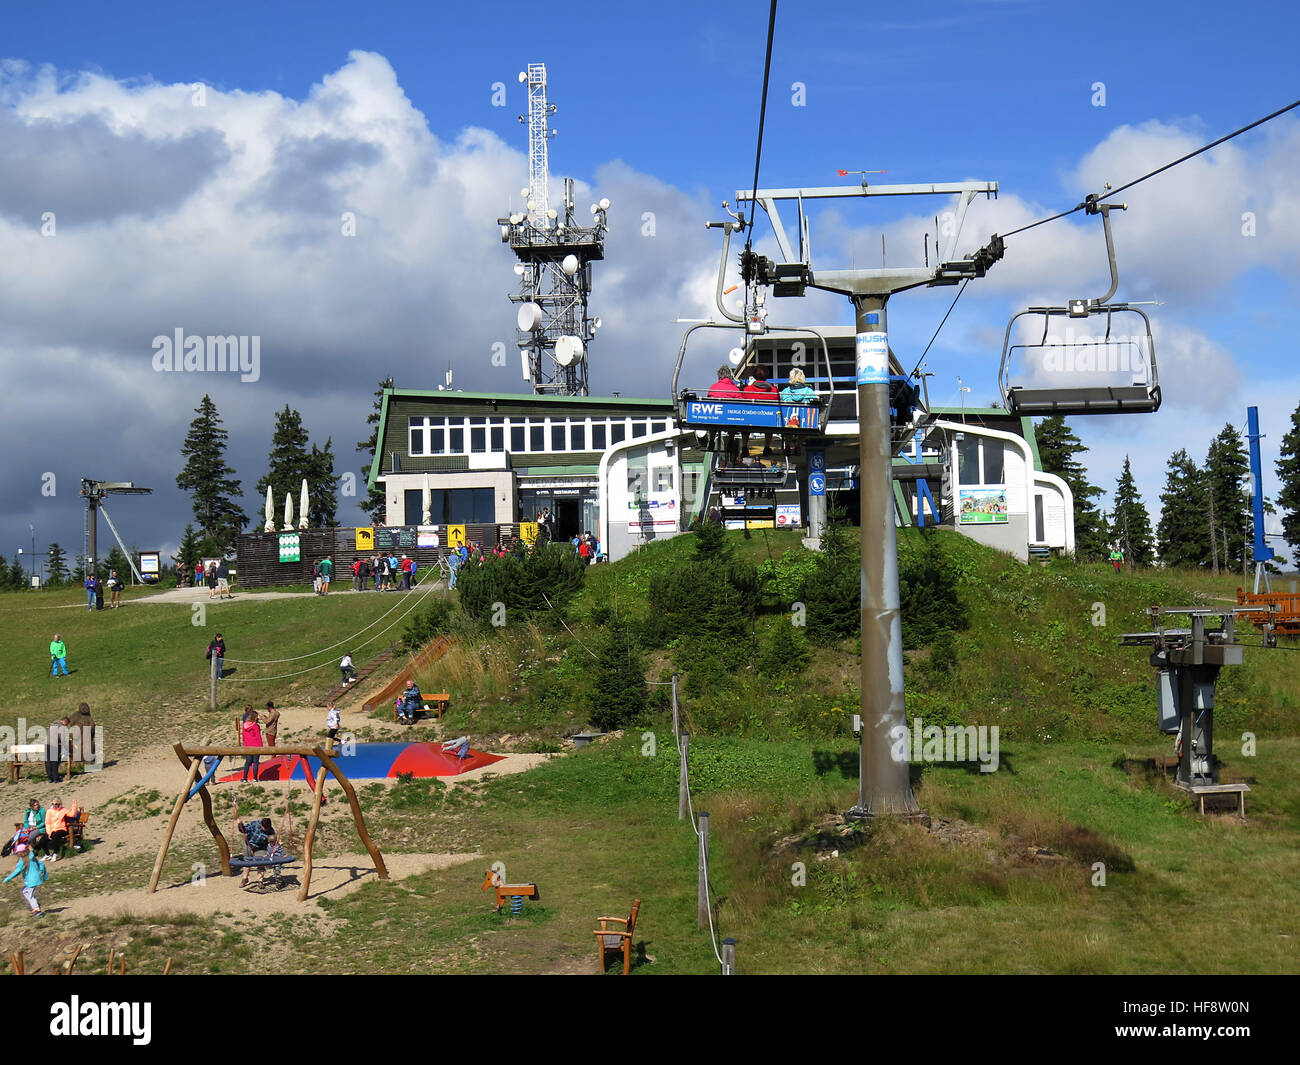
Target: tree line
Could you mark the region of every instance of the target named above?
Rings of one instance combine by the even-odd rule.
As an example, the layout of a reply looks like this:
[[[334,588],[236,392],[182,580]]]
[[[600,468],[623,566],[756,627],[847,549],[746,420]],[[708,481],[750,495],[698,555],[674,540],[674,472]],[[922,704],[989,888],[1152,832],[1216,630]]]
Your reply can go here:
[[[1137,489],[1128,455],[1116,484],[1111,511],[1101,511],[1095,503],[1103,490],[1090,482],[1082,457],[1088,450],[1060,416],[1045,418],[1034,429],[1043,470],[1065,479],[1074,496],[1076,555],[1085,561],[1104,558],[1112,547],[1118,547],[1130,563],[1205,568],[1224,573],[1248,566],[1252,557],[1254,530],[1247,440],[1230,422],[1212,439],[1202,465],[1183,447],[1168,458],[1159,520],[1154,525]],[[1291,550],[1300,552],[1300,409],[1298,405],[1284,436],[1275,469],[1280,488],[1274,500],[1265,499],[1265,513],[1281,513],[1282,538]]]

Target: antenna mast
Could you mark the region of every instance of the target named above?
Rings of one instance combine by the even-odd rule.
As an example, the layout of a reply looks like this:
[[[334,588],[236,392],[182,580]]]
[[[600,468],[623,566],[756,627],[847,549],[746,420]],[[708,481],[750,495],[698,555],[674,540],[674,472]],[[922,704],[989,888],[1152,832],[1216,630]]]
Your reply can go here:
[[[520,280],[519,292],[509,297],[518,306],[516,339],[520,350],[523,379],[531,384],[534,394],[589,395],[587,349],[602,321],[589,318],[587,302],[591,286],[591,262],[602,259],[609,201],[605,198],[591,205],[592,224],[582,223],[575,215],[574,180],[564,179],[563,213],[549,206],[548,139],[556,133],[548,124],[557,107],[546,99],[547,67],[538,62],[519,74],[519,83],[528,85],[529,113],[518,118],[529,125],[529,186],[520,191],[525,201],[523,210],[498,219],[502,242],[509,244],[519,260],[513,269]]]

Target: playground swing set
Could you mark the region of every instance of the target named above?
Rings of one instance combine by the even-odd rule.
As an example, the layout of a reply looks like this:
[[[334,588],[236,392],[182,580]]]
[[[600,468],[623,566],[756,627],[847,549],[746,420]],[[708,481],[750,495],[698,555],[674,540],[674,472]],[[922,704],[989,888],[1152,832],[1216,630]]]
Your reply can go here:
[[[261,872],[271,870],[276,884],[281,887],[285,882],[284,867],[295,861],[293,828],[287,795],[281,819],[279,842],[262,856],[232,857],[229,844],[215,821],[208,785],[223,758],[282,755],[315,760],[318,766],[313,787],[314,794],[303,845],[304,870],[297,901],[304,901],[308,898],[313,865],[313,845],[317,831],[327,773],[337,780],[347,798],[360,839],[374,864],[379,879],[387,880],[389,876],[381,854],[369,835],[355,790],[333,757],[333,744],[309,747],[190,747],[177,743],[173,748],[189,775],[185,786],[178,796],[154,865],[148,888],[149,893],[156,892],[169,845],[184,806],[197,795],[201,802],[203,819],[218,846],[222,875],[229,876],[255,869]],[[240,827],[236,804],[231,835],[239,833]]]

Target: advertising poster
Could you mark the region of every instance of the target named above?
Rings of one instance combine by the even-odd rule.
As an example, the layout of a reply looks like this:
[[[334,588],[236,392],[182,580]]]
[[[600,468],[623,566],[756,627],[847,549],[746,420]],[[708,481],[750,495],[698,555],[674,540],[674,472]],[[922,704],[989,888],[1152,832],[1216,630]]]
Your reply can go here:
[[[1008,519],[1005,490],[960,489],[959,502],[960,524],[1006,523]]]

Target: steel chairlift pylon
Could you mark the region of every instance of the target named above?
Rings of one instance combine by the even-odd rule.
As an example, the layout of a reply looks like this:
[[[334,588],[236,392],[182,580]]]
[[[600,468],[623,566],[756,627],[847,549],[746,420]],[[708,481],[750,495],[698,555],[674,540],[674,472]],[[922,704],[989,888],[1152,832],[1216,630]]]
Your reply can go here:
[[[1047,415],[1152,413],[1159,409],[1161,398],[1150,318],[1138,307],[1125,303],[1108,303],[1118,288],[1118,274],[1109,217],[1110,209],[1127,209],[1127,204],[1101,204],[1094,193],[1085,199],[1087,214],[1101,214],[1111,275],[1111,289],[1099,300],[1073,299],[1065,307],[1031,307],[1014,315],[1007,324],[998,382],[1006,410],[1013,415]],[[1049,373],[1065,373],[1076,379],[1082,374],[1110,375],[1108,380],[1086,385],[1075,383],[1047,387],[1012,384],[1012,367],[1016,354],[1030,351],[1046,352],[1043,362],[1056,361],[1060,365],[1039,367]],[[1105,333],[1099,338],[1085,335],[1076,341],[1071,334],[1064,342],[1049,336],[1054,318],[1085,320],[1105,317]],[[1042,317],[1042,330],[1035,343],[1012,344],[1012,335],[1017,321],[1028,316]],[[1116,316],[1136,315],[1142,324],[1126,337],[1115,331]],[[1127,372],[1127,381],[1119,384],[1115,375]]]

